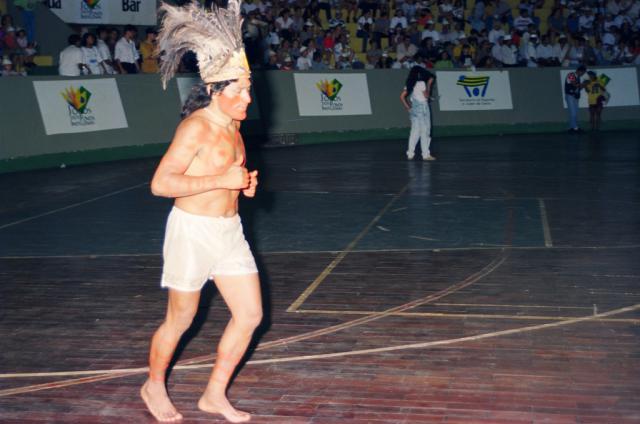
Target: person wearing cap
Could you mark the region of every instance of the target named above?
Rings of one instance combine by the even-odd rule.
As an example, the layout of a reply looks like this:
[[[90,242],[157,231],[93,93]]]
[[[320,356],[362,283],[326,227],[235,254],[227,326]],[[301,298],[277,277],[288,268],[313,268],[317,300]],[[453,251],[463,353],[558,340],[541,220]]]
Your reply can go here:
[[[494,20],[493,23],[493,28],[489,31],[488,38],[489,42],[492,44],[497,44],[497,42],[498,38],[503,37],[505,36],[505,32],[502,28],[502,23],[498,20]]]
[[[580,65],[575,72],[569,72],[565,78],[564,85],[564,96],[568,111],[569,129],[569,133],[576,133],[581,131],[578,125],[577,118],[579,105],[580,91],[584,88],[585,84],[580,80],[586,71],[586,67],[584,65]]]
[[[368,9],[363,15],[358,18],[357,23],[357,29],[356,36],[362,39],[362,52],[365,53],[367,49],[368,41],[373,27],[373,23],[372,10]]]
[[[560,34],[556,42],[553,47],[553,56],[555,60],[560,66],[565,67],[569,67],[569,61],[568,57],[570,48],[571,46],[567,43],[567,38],[564,34]]]
[[[183,8],[163,4],[160,11],[164,13],[158,39],[159,48],[163,53],[160,66],[161,80],[164,88],[174,75],[186,51],[196,52],[202,82],[194,86],[183,107],[182,119],[166,152],[160,161],[151,181],[151,191],[156,196],[176,199],[167,221],[164,242],[161,286],[169,289],[166,317],[152,337],[149,358],[149,376],[139,392],[150,413],[160,422],[177,422],[184,418],[171,402],[166,389],[167,372],[181,337],[190,326],[198,308],[202,288],[209,280],[213,281],[232,314],[218,345],[215,363],[206,387],[197,404],[200,411],[221,415],[228,421],[236,423],[250,421],[251,414],[233,408],[226,394],[229,383],[250,342],[263,314],[260,284],[256,263],[244,235],[238,209],[239,196],[255,197],[259,173],[246,168],[246,153],[239,125],[246,117],[251,98],[251,73],[242,41],[240,0],[229,0],[227,9],[218,9],[214,14],[193,1]]]
[[[312,66],[312,60],[310,59],[310,55],[311,51],[305,46],[302,46],[299,51],[300,54],[296,62],[296,69],[303,71],[310,70]]]
[[[523,40],[521,44],[521,56],[526,63],[526,67],[538,67],[537,46],[538,48],[538,35],[535,33],[528,33],[526,37],[523,37]]]
[[[503,37],[503,42],[501,47],[502,51],[502,63],[504,67],[513,67],[518,66],[518,61],[519,59],[518,48],[514,45],[511,34],[508,34]]]
[[[438,44],[440,40],[440,34],[435,28],[435,24],[433,20],[429,20],[426,27],[422,32],[421,36],[423,40],[430,37],[434,44]]]

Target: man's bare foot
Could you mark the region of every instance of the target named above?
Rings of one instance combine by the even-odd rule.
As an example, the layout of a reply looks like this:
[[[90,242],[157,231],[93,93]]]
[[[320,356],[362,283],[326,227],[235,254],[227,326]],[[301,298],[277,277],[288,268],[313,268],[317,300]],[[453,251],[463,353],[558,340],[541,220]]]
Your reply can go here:
[[[177,410],[171,402],[168,396],[164,383],[155,382],[150,380],[147,380],[140,390],[141,396],[151,414],[160,422],[176,422],[181,421],[183,417]]]
[[[233,423],[238,423],[247,422],[251,419],[251,415],[249,413],[235,409],[229,402],[225,396],[221,396],[217,397],[213,396],[209,396],[205,394],[200,399],[198,403],[199,409],[205,412],[223,415],[226,420]]]

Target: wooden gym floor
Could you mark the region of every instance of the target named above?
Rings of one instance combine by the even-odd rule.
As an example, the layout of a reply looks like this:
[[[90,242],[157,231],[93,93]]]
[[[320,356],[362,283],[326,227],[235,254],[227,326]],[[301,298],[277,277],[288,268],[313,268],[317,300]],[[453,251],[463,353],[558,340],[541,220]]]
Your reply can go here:
[[[253,423],[382,423],[571,423],[620,424],[640,422],[640,133],[451,138],[433,141],[437,162],[406,161],[403,142],[362,142],[250,151],[249,166],[261,170],[259,197],[241,203],[244,227],[261,269],[266,315],[251,352],[228,393],[236,406],[254,413]],[[171,202],[151,196],[148,184],[158,158],[0,175],[0,335],[0,423],[153,423],[137,394],[144,377],[149,338],[162,319],[167,295],[159,286],[164,225]],[[229,315],[212,284],[206,286],[196,322],[182,343],[168,384],[173,400],[188,422],[222,422],[197,410],[196,403],[211,370],[216,343]]]

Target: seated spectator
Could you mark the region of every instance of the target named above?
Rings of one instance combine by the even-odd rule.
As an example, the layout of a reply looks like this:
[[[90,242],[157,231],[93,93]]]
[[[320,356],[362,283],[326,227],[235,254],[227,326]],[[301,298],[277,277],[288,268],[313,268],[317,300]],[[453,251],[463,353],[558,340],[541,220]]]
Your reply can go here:
[[[433,42],[434,44],[438,44],[440,41],[440,33],[435,29],[435,25],[433,20],[429,20],[427,23],[427,27],[423,30],[422,35],[422,39],[430,38]]]
[[[278,17],[275,21],[275,25],[279,36],[284,39],[288,40],[292,40],[293,34],[292,27],[294,23],[293,19],[291,18],[289,9],[283,9]]]
[[[408,24],[408,22],[401,9],[397,9],[395,13],[395,16],[391,19],[390,26],[390,30],[394,30],[398,28],[403,29],[407,28]]]
[[[322,71],[327,70],[329,69],[329,65],[323,61],[322,52],[318,50],[313,54],[312,65],[312,70],[317,71]]]
[[[268,53],[268,60],[265,66],[264,67],[265,70],[279,70],[279,66],[277,53],[275,51],[271,50]]]
[[[454,65],[450,58],[449,53],[445,50],[443,50],[440,54],[440,55],[437,61],[435,62],[434,67],[436,69],[449,69],[454,67]]]
[[[578,34],[579,32],[579,18],[576,12],[574,11],[570,11],[566,21],[566,26],[567,30],[572,36]]]
[[[415,3],[415,0],[407,0],[402,4],[402,9],[403,13],[407,20],[411,21],[409,20],[416,18],[417,11],[417,7]]]
[[[479,48],[475,56],[475,67],[485,67],[486,62],[487,58],[492,58],[492,44],[487,40],[483,40],[480,44]]]
[[[455,63],[456,67],[467,68],[474,66],[474,58],[471,50],[471,46],[468,44],[463,44],[459,56],[454,56]]]
[[[308,48],[303,46],[299,51],[300,54],[296,62],[296,69],[303,71],[310,70],[312,67],[312,61],[310,57],[311,52]]]
[[[428,37],[423,39],[420,46],[418,53],[421,57],[430,62],[435,63],[435,62],[439,56],[439,52],[438,48],[434,45],[432,37]]]
[[[80,76],[82,67],[83,59],[82,51],[80,47],[81,45],[81,38],[76,33],[68,37],[68,46],[63,50],[61,52],[59,56],[59,75],[64,76]]]
[[[439,35],[439,39],[441,44],[452,43],[456,41],[458,37],[458,33],[455,31],[451,31],[450,24],[448,21],[444,20],[442,23],[442,29]]]
[[[569,67],[576,67],[586,63],[584,56],[585,50],[585,41],[583,37],[578,36],[573,38],[573,45],[570,47],[568,56],[569,62]]]
[[[14,69],[13,64],[9,57],[5,56],[2,60],[2,70],[0,73],[1,77],[20,76],[25,76],[27,75],[25,71],[18,71]]]
[[[280,66],[280,70],[286,71],[290,71],[294,69],[293,58],[292,60],[291,56],[285,56],[282,65]]]
[[[402,60],[406,56],[413,57],[417,53],[418,49],[416,45],[412,44],[410,39],[406,36],[402,36],[401,40],[398,44],[396,48],[396,54],[397,60]]]
[[[379,69],[391,69],[393,65],[393,59],[389,56],[387,52],[383,52],[381,57],[377,65],[378,70]]]
[[[455,0],[453,7],[453,9],[450,15],[450,17],[453,21],[456,24],[460,24],[463,28],[465,24],[466,23],[464,15],[464,7],[462,1],[463,0]]]
[[[538,67],[537,48],[539,44],[538,41],[538,37],[536,33],[532,33],[523,38],[521,45],[521,50],[520,55],[525,63],[527,67]]]

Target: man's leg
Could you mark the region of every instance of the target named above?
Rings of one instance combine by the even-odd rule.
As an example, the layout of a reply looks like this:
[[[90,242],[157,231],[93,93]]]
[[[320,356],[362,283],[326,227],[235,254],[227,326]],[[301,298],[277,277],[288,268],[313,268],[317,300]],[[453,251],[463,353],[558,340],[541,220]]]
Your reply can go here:
[[[416,146],[420,137],[420,125],[418,117],[411,117],[411,127],[408,142],[408,147],[406,152],[407,158],[410,160],[414,158]]]
[[[567,95],[566,100],[568,108],[569,116],[569,125],[570,129],[577,129],[578,127],[577,121],[578,105],[578,99],[571,95]]]
[[[217,358],[207,387],[198,404],[199,408],[206,412],[222,414],[229,422],[244,422],[249,421],[251,417],[249,413],[237,410],[231,405],[226,396],[226,392],[229,381],[239,362],[245,353],[255,329],[260,323],[262,319],[262,303],[258,273],[239,276],[214,276],[215,284],[230,310],[232,316],[223,334],[217,349]]]
[[[423,119],[422,118],[420,137],[421,151],[423,159],[428,159],[432,158],[430,151],[431,135],[430,137],[431,127],[431,122],[429,106],[425,106],[426,113]]]
[[[200,297],[200,292],[182,292],[170,288],[166,319],[152,337],[149,359],[149,377],[141,389],[141,395],[149,410],[158,421],[165,422],[174,422],[182,419],[182,415],[178,412],[169,399],[165,385],[166,371],[173,356],[178,343],[184,332],[189,328],[196,313]]]

